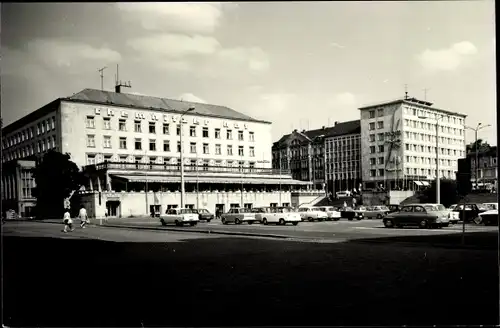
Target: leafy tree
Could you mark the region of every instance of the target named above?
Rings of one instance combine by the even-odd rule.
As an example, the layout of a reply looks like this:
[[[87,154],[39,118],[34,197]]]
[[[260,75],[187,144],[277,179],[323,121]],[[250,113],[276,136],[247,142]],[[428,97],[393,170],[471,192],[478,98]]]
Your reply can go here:
[[[457,192],[457,184],[455,180],[447,179],[440,179],[440,203],[446,207],[448,207],[453,204],[457,203],[459,199],[459,196]],[[433,180],[430,187],[424,190],[421,195],[420,200],[423,203],[436,203],[436,184]]]
[[[34,172],[36,187],[34,191],[34,195],[37,199],[36,213],[39,218],[61,217],[64,210],[64,200],[68,197],[75,191],[79,189],[83,183],[83,178],[76,164],[70,160],[70,156],[68,153],[64,154],[51,150],[45,154],[42,160],[36,167]]]

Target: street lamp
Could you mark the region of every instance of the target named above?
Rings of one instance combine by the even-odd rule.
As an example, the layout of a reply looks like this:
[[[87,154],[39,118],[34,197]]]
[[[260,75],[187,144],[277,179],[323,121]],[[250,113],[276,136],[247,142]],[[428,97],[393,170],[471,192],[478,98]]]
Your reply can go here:
[[[491,126],[491,124],[483,125],[481,124],[483,123],[478,123],[477,127],[476,128],[468,127],[470,126],[465,126],[466,129],[469,129],[475,132],[475,175],[476,191],[478,188],[479,169],[478,156],[478,152],[479,150],[477,142],[478,142],[478,131],[484,128]]]
[[[182,143],[183,128],[182,130],[183,121],[182,119],[185,114],[194,110],[196,108],[192,107],[191,107],[186,110],[183,113],[180,117],[180,157],[181,167],[180,165],[181,173],[181,208],[184,208],[185,187],[184,180],[184,171],[183,152],[183,141]]]
[[[443,115],[438,118],[435,118],[436,132],[436,182],[436,203],[440,205],[440,186],[439,167],[439,120],[440,120],[445,117],[447,117],[450,115]],[[429,119],[429,117],[423,116],[418,116],[418,118],[423,119]]]

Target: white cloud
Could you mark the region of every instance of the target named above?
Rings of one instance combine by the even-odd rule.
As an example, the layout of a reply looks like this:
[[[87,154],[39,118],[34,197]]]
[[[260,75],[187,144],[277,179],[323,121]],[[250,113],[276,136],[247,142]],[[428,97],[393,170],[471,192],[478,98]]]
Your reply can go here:
[[[198,97],[191,93],[182,93],[178,98],[179,100],[191,102],[200,103],[207,103],[205,100]]]
[[[335,95],[328,101],[328,105],[329,105],[335,109],[338,108],[347,108],[355,106],[357,103],[356,97],[351,93],[347,92],[343,92]]]
[[[132,20],[139,20],[143,28],[148,30],[167,31],[178,31],[202,33],[212,33],[218,25],[223,13],[223,4],[215,2],[211,3],[159,3],[155,2],[149,3],[130,3],[122,2],[115,5],[126,14],[126,17]],[[230,4],[230,8],[234,7],[234,4]]]
[[[465,41],[453,44],[450,48],[445,49],[433,50],[426,49],[423,53],[417,56],[417,59],[424,68],[430,71],[437,71],[441,70],[446,71],[451,71],[456,69],[467,61],[468,57],[477,53],[477,48],[470,42]]]
[[[334,42],[332,42],[331,44],[330,42],[330,46],[338,48],[343,49],[346,47],[344,46]]]
[[[217,54],[220,61],[225,63],[230,62],[238,65],[245,66],[251,71],[256,72],[261,72],[269,70],[269,60],[267,55],[261,48],[257,47],[246,48],[242,47],[236,47],[238,48],[221,49]]]
[[[161,34],[147,37],[132,39],[127,42],[128,45],[135,50],[143,54],[163,57],[176,58],[180,58],[192,55],[206,55],[215,53],[220,47],[220,43],[215,38],[211,37],[197,35],[191,36],[176,34]]]

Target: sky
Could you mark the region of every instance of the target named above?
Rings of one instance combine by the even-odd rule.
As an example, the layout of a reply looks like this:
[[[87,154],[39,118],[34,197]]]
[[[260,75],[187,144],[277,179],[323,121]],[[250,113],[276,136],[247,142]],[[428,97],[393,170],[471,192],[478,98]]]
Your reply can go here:
[[[466,123],[474,127],[479,123],[493,125],[479,132],[479,137],[496,146],[496,87],[494,1],[440,1],[364,2],[146,3],[15,3],[1,4],[1,101],[4,126],[58,98],[70,96],[86,88],[100,89],[101,81],[98,69],[104,67],[104,90],[113,91],[117,63],[120,79],[131,82],[132,87],[124,92],[224,105],[253,117],[273,122],[273,141],[295,129],[314,129],[344,121],[359,119],[360,106],[404,97],[405,84],[410,95],[433,102],[436,107],[468,115]],[[467,142],[473,141],[474,132],[468,131]]]

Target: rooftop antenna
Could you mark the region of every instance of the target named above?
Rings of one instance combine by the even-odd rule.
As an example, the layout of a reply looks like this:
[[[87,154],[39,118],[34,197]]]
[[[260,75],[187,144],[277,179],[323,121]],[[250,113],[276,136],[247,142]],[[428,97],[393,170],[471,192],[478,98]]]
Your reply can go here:
[[[106,66],[100,69],[97,70],[100,72],[101,84],[101,89],[103,92],[103,80],[104,76],[103,71],[107,68]]]
[[[431,88],[425,88],[423,89],[424,93],[424,101],[428,100],[427,99],[427,91],[431,90],[429,89]]]
[[[405,88],[405,98],[403,99],[408,99],[408,84],[404,84]]]
[[[121,83],[123,82],[120,80],[119,79],[119,65],[117,64],[116,78],[115,85],[115,91],[116,93],[120,93],[121,91],[121,87],[124,87],[131,88],[131,84],[130,81]]]

